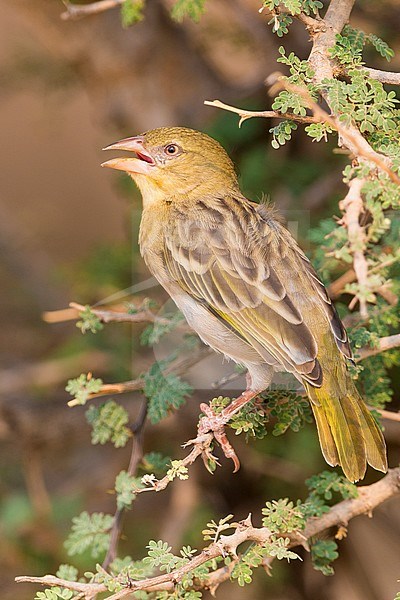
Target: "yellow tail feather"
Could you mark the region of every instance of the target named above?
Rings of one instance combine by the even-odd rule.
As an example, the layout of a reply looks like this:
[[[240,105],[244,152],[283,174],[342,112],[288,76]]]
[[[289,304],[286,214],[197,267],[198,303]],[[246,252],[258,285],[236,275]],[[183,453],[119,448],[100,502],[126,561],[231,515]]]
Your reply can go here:
[[[383,472],[387,471],[386,445],[382,433],[377,424],[358,393],[349,375],[345,372],[345,393],[341,391],[342,386],[323,384],[321,388],[314,388],[305,382],[306,390],[310,399],[312,408],[315,418],[322,452],[326,460],[331,466],[340,465],[346,477],[352,482],[356,482],[364,477],[367,463],[375,469]]]

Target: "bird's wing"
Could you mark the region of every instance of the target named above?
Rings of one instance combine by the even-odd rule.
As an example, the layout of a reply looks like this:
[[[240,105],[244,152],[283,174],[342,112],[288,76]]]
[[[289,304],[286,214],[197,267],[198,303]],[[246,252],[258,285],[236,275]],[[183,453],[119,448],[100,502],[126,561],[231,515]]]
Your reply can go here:
[[[345,355],[351,356],[346,334],[322,283],[318,279],[308,260],[289,233],[273,216],[272,211],[263,205],[256,205],[245,200],[230,198],[208,198],[189,210],[178,206],[172,211],[165,237],[163,261],[169,277],[260,352],[268,363],[279,364],[316,387],[322,384],[322,372],[318,357],[318,342],[323,334],[334,335],[338,346]]]

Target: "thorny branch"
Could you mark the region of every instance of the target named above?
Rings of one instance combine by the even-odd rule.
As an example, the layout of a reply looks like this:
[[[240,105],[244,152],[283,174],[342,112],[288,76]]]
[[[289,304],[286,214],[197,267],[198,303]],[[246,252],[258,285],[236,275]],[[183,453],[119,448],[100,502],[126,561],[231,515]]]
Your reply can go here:
[[[339,204],[340,209],[345,213],[341,221],[347,228],[350,250],[353,256],[353,265],[356,276],[362,292],[367,291],[368,281],[368,264],[365,256],[366,244],[366,237],[365,228],[360,225],[360,217],[364,209],[361,193],[362,188],[365,184],[365,180],[360,178],[355,178],[349,182],[349,190],[345,198]],[[363,320],[368,317],[367,301],[364,293],[361,293],[358,298],[360,306],[360,314]],[[350,303],[352,308],[354,303]]]
[[[171,572],[137,581],[131,581],[127,583],[125,588],[109,596],[107,600],[119,600],[138,590],[150,591],[165,590],[173,590],[175,585],[181,581],[184,576],[211,559],[228,555],[236,557],[239,546],[245,542],[252,541],[262,545],[268,543],[271,537],[271,532],[267,527],[253,528],[250,515],[245,521],[233,524],[234,532],[230,535],[222,535],[217,541],[212,543],[191,559],[183,566]],[[351,519],[364,514],[370,514],[373,509],[400,492],[400,467],[389,471],[387,475],[377,482],[371,485],[358,488],[358,498],[345,500],[335,505],[321,517],[309,519],[303,531],[288,535],[291,548],[301,545],[307,548],[306,540],[332,527],[346,526]],[[38,583],[42,585],[59,586],[65,587],[85,594],[85,598],[89,599],[95,598],[98,593],[105,591],[105,586],[101,584],[91,584],[66,581],[53,576],[35,577],[20,576],[15,579],[19,583]],[[229,577],[230,572],[219,568],[220,578],[213,582],[213,590]]]
[[[240,118],[239,123],[239,128],[244,121],[250,118],[257,117],[271,118],[288,119],[303,123],[316,123],[322,120],[312,116],[302,116],[291,113],[281,113],[272,110],[262,111],[250,111],[234,107],[226,104],[218,100],[211,100],[213,101],[206,100],[203,104],[238,114]]]

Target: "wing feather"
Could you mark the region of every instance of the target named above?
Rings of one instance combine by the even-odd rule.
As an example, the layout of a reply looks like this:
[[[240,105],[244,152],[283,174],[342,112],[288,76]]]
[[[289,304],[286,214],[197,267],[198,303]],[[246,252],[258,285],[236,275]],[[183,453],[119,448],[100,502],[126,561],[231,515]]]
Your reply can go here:
[[[323,285],[318,278],[308,260],[284,227],[278,223],[267,210],[244,199],[208,198],[197,202],[195,209],[172,213],[164,237],[163,262],[168,275],[184,290],[252,345],[268,364],[280,364],[300,378],[306,379],[314,387],[322,384],[322,371],[317,358],[318,346],[314,332],[316,327],[331,328],[343,353],[350,356],[346,333]]]

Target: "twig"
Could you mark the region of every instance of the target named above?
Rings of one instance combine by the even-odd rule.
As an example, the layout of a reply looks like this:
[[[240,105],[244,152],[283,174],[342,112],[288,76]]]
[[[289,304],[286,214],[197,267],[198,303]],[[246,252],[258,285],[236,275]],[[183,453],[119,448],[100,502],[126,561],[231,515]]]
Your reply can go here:
[[[380,338],[377,346],[373,347],[364,347],[357,351],[357,353],[359,356],[359,360],[362,360],[368,357],[374,356],[380,353],[400,346],[400,334],[395,334],[390,336]]]
[[[273,110],[259,111],[251,111],[234,107],[226,104],[218,100],[211,100],[213,101],[206,100],[203,104],[225,110],[240,115],[239,128],[245,120],[255,117],[271,118],[288,119],[300,122],[301,123],[316,123],[322,120],[312,116],[302,116],[291,113],[281,113]]]
[[[142,458],[143,454],[143,436],[147,415],[147,400],[144,399],[140,408],[139,414],[135,422],[132,426],[133,437],[130,461],[127,473],[132,476],[136,473],[138,465]],[[102,567],[106,570],[116,557],[117,553],[118,543],[120,538],[123,522],[123,517],[126,512],[126,508],[118,508],[115,513],[112,527],[110,533],[110,540],[108,550],[102,565]]]
[[[90,306],[90,311],[98,317],[103,323],[118,322],[125,322],[138,323],[147,322],[163,324],[169,324],[170,320],[166,318],[160,317],[155,314],[148,308],[141,306],[137,308],[137,312],[131,313],[124,311],[96,309]],[[53,323],[79,319],[80,313],[88,307],[75,302],[69,302],[69,309],[64,309],[53,311],[48,311],[42,314],[42,318],[47,322]]]
[[[270,94],[274,94],[282,88],[298,95],[304,99],[308,107],[313,113],[314,117],[321,122],[325,122],[338,132],[340,136],[340,144],[348,149],[354,156],[374,164],[381,170],[387,174],[392,181],[400,185],[400,177],[390,167],[391,162],[388,157],[375,151],[354,125],[344,125],[337,116],[329,114],[314,101],[306,88],[291,83],[280,73],[273,73],[267,78],[266,83],[271,86]],[[320,92],[329,104],[329,94]]]
[[[219,540],[211,544],[181,567],[171,572],[139,581],[130,581],[126,588],[108,596],[108,600],[119,600],[138,590],[150,591],[173,589],[175,585],[181,581],[184,576],[211,559],[226,555],[237,556],[237,548],[245,542],[252,541],[262,545],[270,541],[271,531],[267,527],[254,528],[250,516],[246,520],[232,525],[235,529],[231,535],[222,535]],[[379,481],[371,485],[358,488],[358,497],[342,501],[329,509],[322,517],[308,519],[304,531],[287,535],[290,539],[290,547],[304,546],[306,540],[332,527],[347,525],[351,519],[363,514],[370,514],[373,509],[400,492],[400,468],[389,470],[388,474]],[[62,580],[52,576],[38,577],[23,577],[16,577],[16,582],[30,582],[53,586],[59,585],[75,591],[97,593],[104,591],[104,585],[98,584],[87,584]],[[220,576],[216,582],[216,586],[228,578],[230,574],[228,570],[226,572],[220,571]]]
[[[353,256],[353,267],[362,292],[366,292],[368,285],[368,265],[365,257],[366,241],[365,228],[360,225],[360,216],[364,210],[361,194],[362,187],[365,183],[365,179],[355,178],[349,182],[349,190],[345,198],[339,204],[340,209],[344,212],[342,223],[347,227],[350,250]],[[360,305],[360,314],[363,319],[368,318],[367,301],[362,293],[358,298]]]
[[[369,409],[377,411],[383,419],[389,420],[392,421],[400,422],[400,412],[398,412],[388,411],[384,409],[380,409],[369,405]]]
[[[67,10],[60,15],[62,20],[78,20],[87,16],[101,13],[121,5],[123,4],[124,0],[99,0],[99,1],[84,5],[76,5],[66,0],[63,2]]]
[[[362,70],[366,71],[371,79],[377,80],[383,83],[395,85],[400,85],[400,73],[384,71],[385,70],[379,70],[367,67],[362,67]]]

